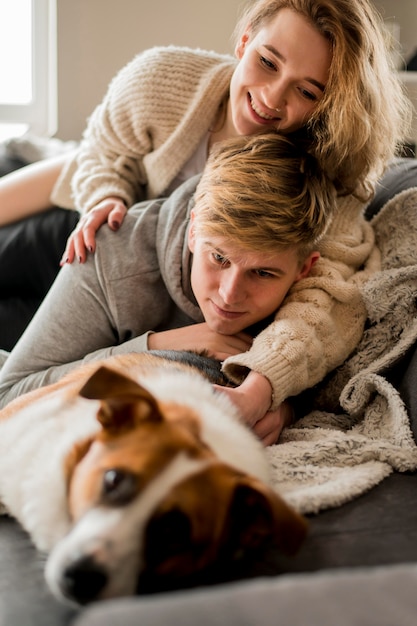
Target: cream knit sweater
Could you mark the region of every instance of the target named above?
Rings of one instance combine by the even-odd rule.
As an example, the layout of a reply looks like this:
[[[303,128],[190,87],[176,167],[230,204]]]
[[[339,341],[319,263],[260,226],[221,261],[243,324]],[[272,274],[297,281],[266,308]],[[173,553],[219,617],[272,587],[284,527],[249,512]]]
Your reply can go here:
[[[110,84],[105,98],[92,114],[78,152],[63,171],[52,192],[52,201],[59,206],[86,212],[107,196],[119,196],[129,207],[140,200],[162,196],[170,184],[193,153],[212,125],[220,104],[228,93],[229,85],[236,61],[233,57],[206,51],[173,47],[153,48],[138,55],[119,72]]]

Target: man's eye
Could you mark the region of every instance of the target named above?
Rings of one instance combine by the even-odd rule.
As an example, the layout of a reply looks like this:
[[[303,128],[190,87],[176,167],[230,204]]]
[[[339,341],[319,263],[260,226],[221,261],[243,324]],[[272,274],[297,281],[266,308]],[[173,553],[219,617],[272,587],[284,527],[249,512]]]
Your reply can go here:
[[[265,270],[259,269],[260,270],[255,270],[257,276],[258,276],[261,278],[273,278],[276,276],[273,274],[271,274],[271,272]]]
[[[227,263],[226,262],[226,260],[224,256],[218,253],[214,252],[213,254],[212,252],[212,257],[216,263],[221,264]]]

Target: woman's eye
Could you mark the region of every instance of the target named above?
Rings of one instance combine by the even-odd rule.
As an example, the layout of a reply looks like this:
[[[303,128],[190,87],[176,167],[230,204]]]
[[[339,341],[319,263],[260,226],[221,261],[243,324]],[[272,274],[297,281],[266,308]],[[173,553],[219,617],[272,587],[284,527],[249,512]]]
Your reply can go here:
[[[304,89],[300,89],[300,91],[303,97],[311,101],[317,101],[317,99],[318,99],[316,95],[309,91]]]
[[[264,56],[260,56],[260,60],[262,65],[263,65],[269,69],[276,70],[276,65],[265,57]]]

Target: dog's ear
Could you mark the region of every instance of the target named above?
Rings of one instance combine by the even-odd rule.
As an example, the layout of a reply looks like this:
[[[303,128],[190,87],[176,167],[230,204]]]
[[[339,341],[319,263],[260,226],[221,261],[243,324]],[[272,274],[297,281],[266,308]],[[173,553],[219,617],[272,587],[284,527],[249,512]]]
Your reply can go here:
[[[79,392],[82,397],[95,400],[101,400],[101,407],[98,413],[97,418],[103,427],[112,429],[122,427],[128,427],[139,421],[147,420],[160,423],[163,419],[156,400],[152,394],[138,383],[123,374],[102,365],[87,381]]]
[[[274,490],[255,478],[248,476],[242,476],[238,481],[232,496],[229,519],[231,526],[228,532],[229,540],[237,546],[237,551],[254,552],[269,546],[273,543],[284,555],[292,555],[299,549],[306,536],[308,525],[306,519],[289,506]]]

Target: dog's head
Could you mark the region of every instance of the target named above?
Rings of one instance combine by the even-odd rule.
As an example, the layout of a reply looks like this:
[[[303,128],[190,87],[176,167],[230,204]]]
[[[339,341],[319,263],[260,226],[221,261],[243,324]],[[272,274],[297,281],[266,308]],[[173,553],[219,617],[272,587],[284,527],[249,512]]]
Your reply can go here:
[[[222,462],[203,441],[198,415],[185,404],[158,401],[143,387],[130,379],[109,369],[101,368],[80,391],[84,397],[102,400],[97,417],[103,427],[97,437],[76,447],[68,460],[68,497],[73,526],[69,534],[54,548],[48,560],[46,574],[49,585],[56,595],[81,603],[99,599],[194,584],[210,572],[251,557],[267,545],[278,544],[284,553],[295,552],[306,533],[306,522],[262,482]]]

